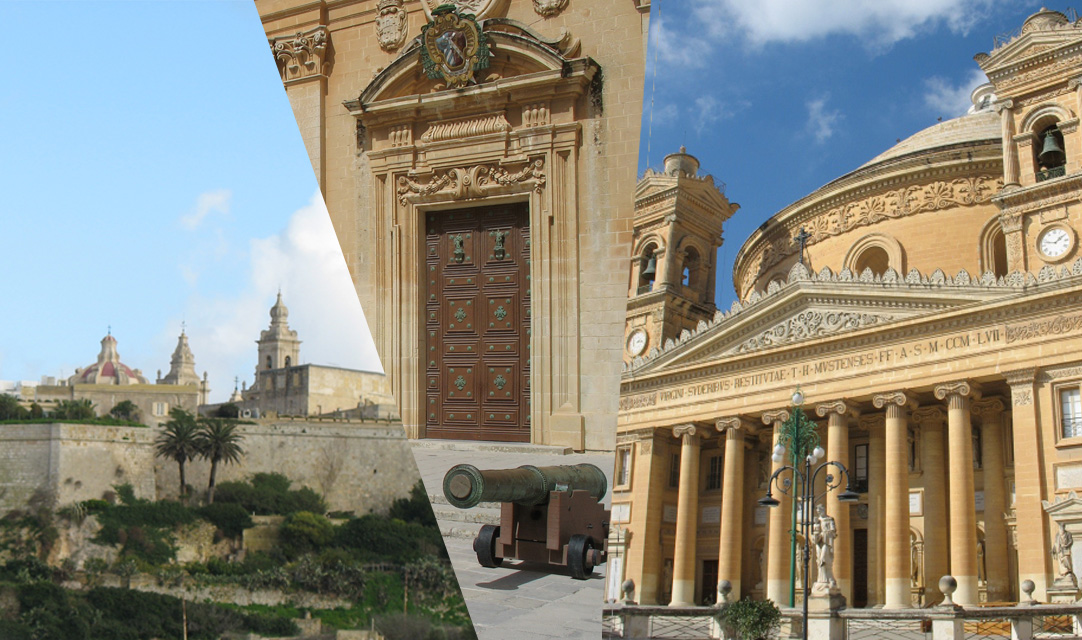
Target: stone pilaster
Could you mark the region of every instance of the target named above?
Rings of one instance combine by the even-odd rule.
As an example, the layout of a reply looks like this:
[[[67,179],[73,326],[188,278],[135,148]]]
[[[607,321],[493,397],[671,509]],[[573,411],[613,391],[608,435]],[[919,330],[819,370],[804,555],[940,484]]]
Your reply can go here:
[[[1007,141],[1003,146],[1004,186],[1019,186],[1019,171],[1016,146],[1010,143],[1014,136],[1013,111],[1013,100],[999,100],[995,104],[995,108],[1001,116],[1001,130],[1002,140]]]
[[[934,394],[938,400],[946,400],[948,407],[948,442],[950,549],[951,574],[958,582],[958,588],[952,599],[960,605],[973,605],[979,602],[978,591],[976,519],[974,496],[972,433],[970,410],[970,396],[979,397],[979,391],[974,383],[965,380],[935,385]]]
[[[1018,582],[1029,579],[1035,583],[1034,599],[1047,602],[1047,588],[1049,584],[1049,560],[1050,556],[1048,523],[1041,502],[1045,498],[1042,483],[1042,457],[1040,453],[1039,424],[1036,413],[1034,382],[1036,369],[1024,369],[1005,373],[1011,392],[1015,480],[1015,509],[1016,545],[1018,553]]]
[[[676,530],[674,557],[672,598],[669,606],[688,606],[694,604],[695,577],[696,533],[698,516],[699,468],[700,440],[694,424],[676,426],[673,430],[673,436],[681,439],[682,446],[681,451]]]
[[[834,573],[839,589],[848,602],[852,602],[852,531],[850,525],[850,504],[839,502],[838,494],[847,488],[843,484],[839,489],[827,493],[825,500],[827,513],[835,519],[838,535],[835,541],[834,564]],[[827,460],[838,462],[849,468],[849,420],[859,416],[859,411],[847,402],[840,400],[817,405],[815,411],[821,417],[827,417]]]
[[[1002,441],[1003,435],[1003,419],[1007,405],[1003,399],[996,397],[988,397],[973,403],[973,411],[981,418],[982,432],[982,454],[984,486],[984,508],[983,515],[985,535],[985,565],[987,588],[987,601],[992,602],[1001,602],[1009,599],[1009,577],[1006,559],[1008,555],[1007,532],[1005,520],[1006,495]]]
[[[766,597],[781,605],[789,605],[790,565],[790,546],[791,512],[792,505],[790,496],[774,490],[774,497],[781,503],[770,510],[768,525]],[[782,426],[790,417],[788,410],[777,410],[763,413],[761,418],[764,424],[773,426],[773,446],[778,445]],[[784,461],[773,462],[771,472],[775,472],[784,465]]]
[[[923,515],[924,523],[924,573],[925,603],[937,603],[942,597],[938,584],[939,577],[950,574],[948,551],[948,532],[945,524],[948,520],[946,486],[947,482],[944,447],[944,426],[947,419],[946,411],[938,406],[925,406],[912,412],[912,417],[921,427],[921,466],[924,477]]]
[[[885,425],[885,508],[884,512],[885,544],[885,599],[884,604],[886,608],[905,608],[911,606],[910,581],[911,547],[908,502],[908,409],[917,407],[916,399],[903,390],[874,396],[872,405],[879,409],[886,408]]]
[[[718,579],[730,581],[735,599],[739,600],[741,596],[743,514],[744,482],[745,435],[752,430],[752,423],[741,417],[728,417],[717,420],[716,429],[724,434],[725,441],[723,491],[720,530]]]

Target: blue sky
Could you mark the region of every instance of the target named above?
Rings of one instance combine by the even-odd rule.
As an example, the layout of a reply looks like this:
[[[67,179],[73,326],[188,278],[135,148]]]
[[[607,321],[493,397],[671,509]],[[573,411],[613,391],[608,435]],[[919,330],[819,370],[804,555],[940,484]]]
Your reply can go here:
[[[379,365],[253,3],[231,2],[0,2],[0,22],[16,35],[0,94],[0,218],[3,311],[0,315],[0,380],[36,380],[43,375],[67,375],[95,360],[101,339],[111,326],[122,360],[153,379],[158,369],[166,370],[184,320],[199,373],[208,370],[214,399],[222,400],[232,391],[234,375],[251,382],[258,338],[280,286],[290,313],[291,326],[300,333],[302,361],[378,370]]]
[[[994,36],[1019,30],[1025,18],[1041,8],[1041,1],[949,0],[696,0],[654,0],[639,168],[660,167],[663,156],[683,144],[701,160],[703,171],[726,183],[726,195],[742,207],[724,227],[717,290],[719,308],[727,309],[733,300],[732,263],[742,244],[761,223],[787,205],[875,157],[897,142],[943,119],[959,116],[968,108],[970,90],[986,80],[972,57],[992,49]],[[1066,7],[1052,4],[1048,7],[1066,12]]]

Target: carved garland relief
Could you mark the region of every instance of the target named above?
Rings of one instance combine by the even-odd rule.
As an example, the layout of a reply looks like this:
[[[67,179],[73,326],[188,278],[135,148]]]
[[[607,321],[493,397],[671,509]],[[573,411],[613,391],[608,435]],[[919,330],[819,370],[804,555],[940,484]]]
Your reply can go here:
[[[543,170],[544,161],[539,158],[526,164],[521,170],[512,173],[503,167],[482,164],[467,168],[454,168],[434,173],[428,182],[419,182],[405,175],[397,177],[397,195],[401,204],[406,205],[411,194],[423,196],[449,191],[454,199],[484,196],[485,192],[491,189],[534,181],[533,190],[540,193],[547,179]]]
[[[939,210],[957,206],[972,206],[987,203],[1002,186],[1002,179],[994,176],[976,176],[947,182],[942,181],[902,188],[845,204],[818,215],[803,225],[811,235],[808,245],[842,234],[859,227],[871,225],[884,220],[896,219],[919,213]],[[759,250],[758,256],[752,260],[741,279],[742,291],[746,294],[759,276],[787,257],[797,252],[787,229],[783,229],[784,233]]]

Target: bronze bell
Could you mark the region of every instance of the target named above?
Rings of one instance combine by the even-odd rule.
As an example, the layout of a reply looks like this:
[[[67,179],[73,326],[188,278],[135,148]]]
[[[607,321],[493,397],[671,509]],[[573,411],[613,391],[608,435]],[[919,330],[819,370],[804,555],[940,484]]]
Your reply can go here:
[[[1065,153],[1054,134],[1055,129],[1050,129],[1046,131],[1042,150],[1038,156],[1038,159],[1042,166],[1049,168],[1061,166],[1065,163]]]
[[[656,276],[656,256],[651,255],[645,268],[640,275],[644,278],[651,279]]]

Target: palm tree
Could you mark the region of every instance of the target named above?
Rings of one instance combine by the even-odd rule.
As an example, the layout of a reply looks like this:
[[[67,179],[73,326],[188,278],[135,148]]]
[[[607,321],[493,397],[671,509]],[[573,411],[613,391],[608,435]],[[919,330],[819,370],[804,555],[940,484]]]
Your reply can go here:
[[[199,420],[200,428],[197,438],[197,446],[200,457],[211,461],[207,498],[208,504],[213,504],[216,475],[219,462],[236,463],[244,453],[239,443],[244,437],[236,431],[236,424],[220,418],[203,418]]]
[[[191,414],[180,408],[175,408],[170,411],[171,419],[165,423],[163,432],[159,436],[156,442],[156,456],[175,460],[179,465],[180,494],[183,499],[187,492],[185,472],[185,464],[199,454],[198,443],[198,429],[196,418]]]

